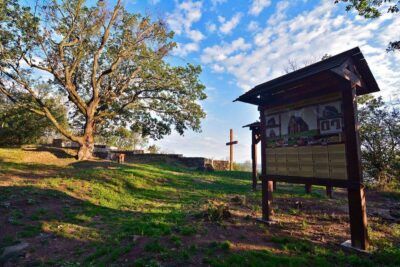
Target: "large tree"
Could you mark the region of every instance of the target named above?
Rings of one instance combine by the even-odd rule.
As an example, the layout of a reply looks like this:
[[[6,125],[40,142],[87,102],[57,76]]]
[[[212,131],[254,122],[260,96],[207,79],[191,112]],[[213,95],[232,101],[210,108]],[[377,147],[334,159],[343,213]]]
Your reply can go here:
[[[165,57],[175,46],[173,35],[162,20],[152,21],[150,17],[129,13],[119,0],[111,10],[102,0],[91,6],[83,0],[57,0],[39,1],[33,9],[19,4],[18,0],[5,0],[0,5],[0,92],[16,105],[20,106],[48,119],[57,129],[65,137],[80,144],[78,159],[91,159],[94,146],[94,137],[97,131],[108,124],[117,125],[130,128],[152,138],[160,138],[170,133],[173,128],[182,135],[186,129],[200,130],[200,120],[206,116],[198,102],[206,98],[204,87],[199,81],[200,67],[191,65],[183,66],[172,66],[165,61]],[[51,107],[46,104],[49,95],[59,97],[64,100],[63,104],[69,111],[68,126],[62,125],[57,119]],[[48,87],[38,86],[46,82]]]
[[[379,17],[383,14],[381,12],[396,13],[400,14],[400,0],[335,0],[335,3],[343,2],[346,3],[346,10],[348,11],[352,10],[356,10],[360,16],[362,16],[367,19],[374,19]],[[388,46],[387,51],[400,51],[400,40],[392,40]]]
[[[394,178],[398,178],[400,174],[400,112],[396,106],[389,107],[383,102],[381,97],[377,98],[370,95],[364,95],[357,100],[360,105],[358,112],[358,118],[360,122],[360,135],[364,170],[369,176],[374,178],[382,187],[391,182]]]

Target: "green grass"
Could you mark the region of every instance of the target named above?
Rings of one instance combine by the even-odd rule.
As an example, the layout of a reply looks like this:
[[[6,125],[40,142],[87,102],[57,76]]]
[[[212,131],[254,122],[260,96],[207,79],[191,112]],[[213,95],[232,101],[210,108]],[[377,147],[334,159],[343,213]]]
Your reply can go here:
[[[166,265],[185,266],[193,259],[200,260],[199,264],[215,266],[366,266],[384,265],[393,266],[400,265],[400,250],[392,243],[383,245],[370,257],[351,256],[335,249],[315,245],[309,241],[281,236],[272,237],[271,241],[279,247],[279,254],[268,250],[252,251],[235,251],[230,240],[218,241],[210,240],[201,245],[191,244],[190,240],[207,232],[206,226],[202,224],[203,219],[198,217],[199,209],[203,208],[210,213],[209,223],[217,224],[222,222],[219,209],[223,210],[224,206],[210,206],[210,199],[225,203],[235,196],[244,197],[248,203],[249,211],[261,212],[258,203],[260,192],[251,192],[251,174],[244,172],[200,172],[187,169],[177,165],[157,164],[130,164],[120,165],[103,162],[77,162],[68,158],[56,162],[34,163],[24,161],[25,152],[18,149],[0,149],[0,174],[21,177],[7,184],[0,184],[0,213],[7,217],[6,223],[15,228],[17,232],[0,237],[0,250],[23,239],[34,239],[44,232],[61,239],[72,240],[77,244],[70,255],[50,255],[43,264],[61,263],[65,266],[97,266],[124,265],[120,260],[133,249],[142,246],[144,252],[129,263],[135,266],[153,266]],[[326,200],[323,187],[315,187],[312,194],[305,194],[302,186],[285,187],[279,187],[275,195],[282,198],[310,198],[319,202]],[[301,215],[301,210],[289,209],[288,214]],[[301,226],[303,230],[311,226],[304,220]],[[393,227],[393,233],[400,232],[399,228]],[[43,240],[44,248],[49,240]],[[145,244],[140,245],[141,240],[147,240]],[[264,232],[261,227],[257,231]]]
[[[175,232],[183,236],[190,236],[196,234],[197,228],[191,225],[186,225],[187,217],[198,210],[194,209],[209,199],[222,199],[228,194],[243,194],[250,193],[248,186],[250,181],[248,173],[238,173],[218,172],[208,173],[192,171],[180,167],[163,164],[149,165],[144,164],[128,165],[119,165],[96,163],[83,167],[77,162],[63,166],[32,163],[18,163],[18,153],[24,153],[16,150],[0,149],[0,158],[10,158],[10,153],[12,161],[0,161],[0,172],[14,175],[29,174],[33,176],[44,176],[32,181],[17,181],[11,186],[0,186],[0,203],[11,202],[17,198],[32,206],[34,210],[26,219],[21,210],[12,207],[8,217],[9,223],[22,228],[17,237],[23,238],[35,236],[43,230],[65,238],[78,240],[92,243],[94,250],[84,261],[88,263],[107,262],[105,255],[120,252],[120,243],[130,239],[135,235],[153,237],[167,236]],[[46,202],[56,206],[58,215],[40,204],[44,197]],[[40,226],[31,224],[39,221]]]
[[[239,267],[244,266],[269,266],[273,267],[278,266],[307,266],[308,264],[307,260],[303,257],[287,256],[279,255],[275,255],[268,251],[247,251],[238,253],[232,254],[225,257],[215,258],[217,257],[210,257],[203,260],[205,264],[217,267],[231,267],[235,266]]]

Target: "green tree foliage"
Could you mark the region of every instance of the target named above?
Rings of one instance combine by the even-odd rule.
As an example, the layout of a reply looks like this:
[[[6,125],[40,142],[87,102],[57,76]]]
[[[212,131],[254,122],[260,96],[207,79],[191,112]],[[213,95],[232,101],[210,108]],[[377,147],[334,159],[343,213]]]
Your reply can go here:
[[[375,179],[380,185],[384,186],[391,182],[396,178],[399,179],[400,175],[400,111],[395,107],[389,108],[382,100],[382,98],[375,98],[371,96],[362,96],[358,101],[360,105],[358,114],[360,123],[360,137],[362,145],[362,157],[364,170],[367,174]]]
[[[159,147],[154,144],[149,146],[148,147],[147,149],[149,153],[157,154],[160,153],[161,150],[160,147]]]
[[[148,142],[147,138],[143,138],[142,135],[130,129],[125,128],[120,126],[115,129],[112,127],[108,127],[98,134],[96,139],[99,143],[103,143],[111,146],[115,146],[121,149],[132,150],[143,149]]]
[[[374,19],[380,17],[382,14],[382,12],[395,13],[399,13],[400,4],[400,0],[335,0],[335,3],[343,2],[347,4],[346,7],[346,11],[356,10],[360,16],[362,16],[367,19]],[[400,40],[390,42],[388,46],[387,51],[400,51]]]
[[[104,1],[87,4],[82,0],[49,0],[39,1],[33,12],[27,7],[22,6],[17,0],[6,0],[1,3],[0,19],[1,42],[0,53],[0,92],[15,104],[48,119],[62,135],[80,144],[78,159],[89,159],[92,155],[95,137],[105,125],[112,125],[129,129],[144,136],[159,139],[175,130],[181,135],[188,130],[200,131],[200,120],[206,116],[198,102],[205,99],[204,87],[198,79],[202,68],[188,64],[184,66],[173,66],[166,62],[165,58],[175,46],[173,35],[162,20],[153,21],[150,17],[130,13],[125,9],[120,0],[110,9]],[[63,105],[68,108],[68,127],[64,127],[57,119],[53,110],[46,103],[46,98],[50,94],[58,97]],[[45,88],[39,86],[43,81],[49,86]]]
[[[233,170],[238,171],[252,171],[252,165],[251,161],[246,161],[243,163],[238,163],[234,162],[233,165]]]
[[[54,134],[55,129],[52,123],[45,118],[34,113],[28,112],[22,107],[15,105],[6,99],[0,97],[0,146],[11,146],[27,144],[36,144],[44,137]],[[59,121],[64,124],[66,119],[65,110],[61,107],[56,105],[56,101],[52,100],[53,101],[48,101],[48,105],[54,106],[54,110],[56,111],[56,116]]]

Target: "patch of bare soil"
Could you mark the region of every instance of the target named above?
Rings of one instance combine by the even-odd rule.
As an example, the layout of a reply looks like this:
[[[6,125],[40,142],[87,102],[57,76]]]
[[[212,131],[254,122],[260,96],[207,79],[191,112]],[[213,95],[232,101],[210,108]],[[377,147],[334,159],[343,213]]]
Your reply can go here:
[[[43,222],[68,220],[62,211],[69,208],[78,208],[82,205],[76,200],[60,194],[55,191],[48,190],[48,195],[39,194],[31,188],[24,187],[14,188],[11,195],[8,200],[0,203],[0,235],[3,241],[15,236],[19,239],[9,240],[10,244],[22,242],[29,245],[18,257],[11,257],[9,261],[3,262],[4,266],[26,266],[39,265],[46,262],[50,259],[79,259],[79,255],[75,255],[76,248],[84,246],[85,242],[56,235],[50,231],[47,231],[43,225]],[[0,187],[0,194],[9,194],[9,187]]]

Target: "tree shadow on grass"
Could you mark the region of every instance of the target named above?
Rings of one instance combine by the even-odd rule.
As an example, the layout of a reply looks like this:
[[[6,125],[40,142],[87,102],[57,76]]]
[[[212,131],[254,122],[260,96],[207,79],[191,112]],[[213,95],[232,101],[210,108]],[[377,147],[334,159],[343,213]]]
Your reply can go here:
[[[76,150],[74,149],[67,149],[69,150],[54,147],[44,146],[38,146],[36,147],[31,147],[23,148],[24,151],[28,151],[45,152],[49,152],[51,153],[58,158],[66,159],[67,158],[75,158],[76,156]],[[75,151],[75,153],[71,152],[74,151]]]
[[[0,159],[0,174],[2,173],[7,174],[5,178],[10,179],[17,177],[25,179],[41,179],[46,178],[53,177],[62,172],[65,168],[59,166],[53,165],[48,165],[33,163],[19,163],[4,161]]]
[[[388,199],[391,200],[396,201],[400,201],[400,191],[394,190],[390,191],[382,192],[382,195]]]
[[[29,243],[30,258],[20,258],[18,264],[31,264],[40,259],[50,262],[55,261],[60,262],[74,260],[85,263],[100,263],[109,261],[110,253],[115,259],[116,255],[125,253],[127,248],[134,246],[133,236],[161,236],[171,233],[181,215],[176,213],[136,212],[109,208],[76,198],[60,191],[29,186],[6,186],[0,188],[0,214],[0,253],[3,247],[22,241]]]
[[[76,169],[113,169],[122,168],[124,165],[119,164],[111,161],[101,160],[98,161],[94,160],[86,160],[82,161],[77,161],[69,164],[68,166],[70,166]]]
[[[167,195],[169,199],[174,199],[183,202],[195,202],[205,198],[217,198],[223,195],[230,194],[241,194],[251,192],[250,181],[247,177],[246,172],[244,175],[236,174],[236,179],[232,179],[224,173],[214,172],[207,173],[201,172],[196,172],[182,168],[178,169],[167,166],[140,165],[136,165],[131,168],[123,168],[120,170],[123,177],[128,177],[132,176],[132,179],[125,179],[126,186],[130,188],[134,193],[137,189],[132,185],[132,181],[137,178],[146,179],[153,182],[159,187],[160,191],[160,187],[177,191],[171,195]],[[151,189],[147,192],[154,191],[155,195],[154,198],[160,198],[155,187],[154,190]]]
[[[12,175],[31,180],[37,180],[45,178],[58,177],[65,178],[67,182],[75,182],[79,180],[97,183],[111,192],[116,190],[137,199],[146,200],[155,200],[173,203],[193,203],[202,199],[211,199],[224,197],[228,194],[253,194],[251,190],[249,175],[245,172],[212,172],[208,173],[200,172],[194,172],[188,169],[180,168],[175,166],[163,165],[125,164],[119,164],[108,161],[82,161],[70,163],[68,166],[61,166],[38,164],[32,164],[5,162],[0,165],[8,175]],[[292,189],[290,193],[297,195]]]

